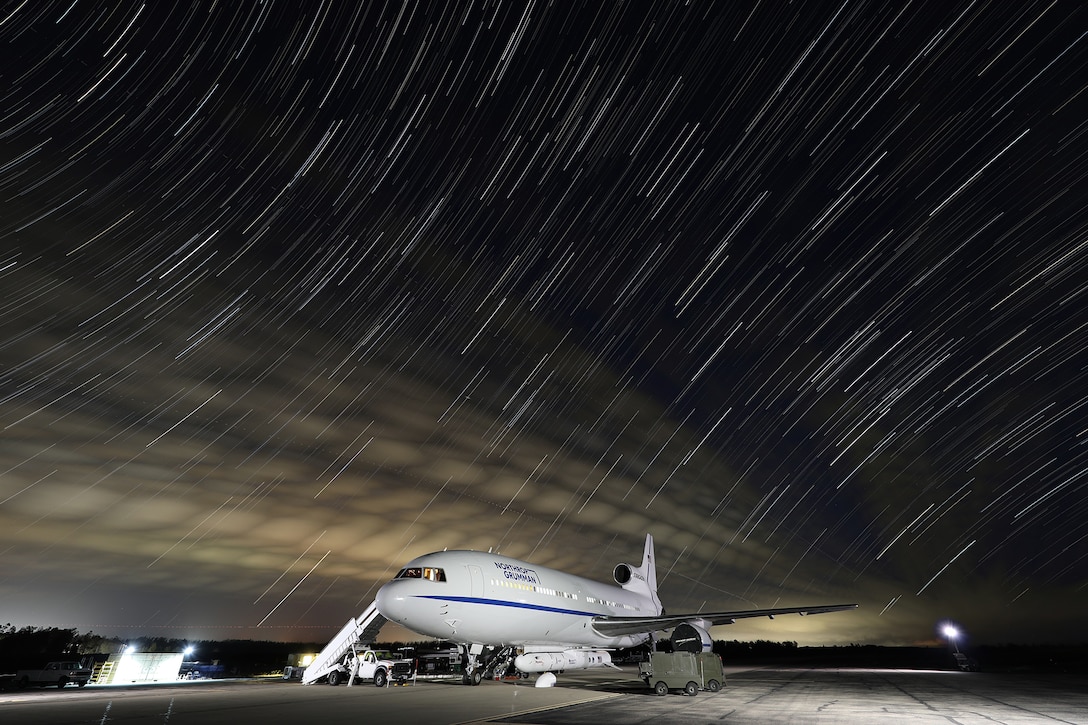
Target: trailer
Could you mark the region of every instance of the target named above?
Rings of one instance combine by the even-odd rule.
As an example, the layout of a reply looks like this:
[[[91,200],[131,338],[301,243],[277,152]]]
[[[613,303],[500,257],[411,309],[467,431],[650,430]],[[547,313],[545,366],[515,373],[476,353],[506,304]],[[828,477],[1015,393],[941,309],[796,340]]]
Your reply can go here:
[[[725,682],[724,674],[720,657],[712,652],[693,653],[689,652],[652,652],[649,661],[639,663],[639,677],[660,696],[666,695],[670,690],[683,690],[685,695],[694,696],[702,689],[714,693],[719,691]]]

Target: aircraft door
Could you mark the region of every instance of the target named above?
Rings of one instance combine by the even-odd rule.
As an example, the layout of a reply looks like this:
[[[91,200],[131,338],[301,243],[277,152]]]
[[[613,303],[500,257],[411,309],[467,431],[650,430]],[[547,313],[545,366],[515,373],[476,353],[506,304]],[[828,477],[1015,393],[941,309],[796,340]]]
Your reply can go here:
[[[484,593],[482,572],[480,567],[476,565],[468,565],[471,585],[471,596],[476,597],[482,596]]]

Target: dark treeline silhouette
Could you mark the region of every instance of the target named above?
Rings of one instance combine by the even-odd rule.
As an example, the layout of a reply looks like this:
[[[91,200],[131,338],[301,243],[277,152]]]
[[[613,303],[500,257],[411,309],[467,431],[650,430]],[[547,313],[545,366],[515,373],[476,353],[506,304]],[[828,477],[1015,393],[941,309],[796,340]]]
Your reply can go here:
[[[188,661],[216,665],[217,676],[246,677],[280,672],[286,664],[296,664],[298,655],[317,652],[324,648],[325,642],[298,643],[257,640],[196,641],[162,637],[112,638],[70,628],[44,627],[18,627],[10,624],[0,625],[0,675],[62,659],[79,660],[89,656],[118,653],[131,644],[140,652],[182,652],[187,647],[194,647]],[[811,667],[854,667],[957,670],[957,661],[948,647],[891,647],[855,644],[844,646],[802,647],[796,642],[717,640],[712,647],[727,666],[764,665]],[[1039,671],[1064,672],[1088,672],[1088,643],[1050,645],[981,645],[964,651],[977,669],[993,672]],[[404,649],[416,653],[448,649],[452,643],[435,641],[379,642],[375,647],[396,651]],[[613,653],[616,662],[631,662],[643,659],[648,648],[644,646],[630,651]],[[668,639],[658,643],[667,648]]]
[[[966,660],[958,661],[948,646],[923,647],[862,645],[799,647],[796,642],[777,642],[767,641],[743,642],[733,641],[714,641],[713,649],[727,665],[759,664],[810,667],[846,667],[953,670],[961,668],[961,663],[969,665],[971,669],[993,672],[1035,671],[1076,672],[1088,671],[1088,643],[1029,645],[1008,644],[1000,645],[981,645],[963,649]]]
[[[295,654],[320,651],[325,643],[306,643],[253,640],[189,640],[161,637],[111,638],[88,632],[82,635],[76,628],[36,627],[16,627],[10,624],[0,625],[0,674],[12,673],[21,668],[36,667],[53,660],[81,660],[89,656],[120,653],[124,647],[133,646],[137,652],[154,653],[183,652],[188,646],[193,648],[189,661],[221,665],[223,676],[251,676],[280,671]]]
[[[797,655],[798,645],[796,641],[779,642],[760,640],[750,642],[715,640],[713,646],[713,651],[721,656],[722,660],[726,662],[765,658],[776,658],[791,657]]]

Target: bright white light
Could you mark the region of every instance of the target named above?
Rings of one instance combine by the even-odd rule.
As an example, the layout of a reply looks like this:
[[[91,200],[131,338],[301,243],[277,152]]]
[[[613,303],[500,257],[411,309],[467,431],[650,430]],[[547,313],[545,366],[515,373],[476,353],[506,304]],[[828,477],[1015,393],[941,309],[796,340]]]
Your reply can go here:
[[[125,654],[133,653],[137,651],[135,645],[128,645],[125,650]]]
[[[193,653],[194,649],[192,646],[189,646],[184,649],[183,653],[185,656],[189,656]]]
[[[942,629],[944,636],[951,640],[956,639],[959,635],[959,631],[955,626],[951,625],[944,625]]]

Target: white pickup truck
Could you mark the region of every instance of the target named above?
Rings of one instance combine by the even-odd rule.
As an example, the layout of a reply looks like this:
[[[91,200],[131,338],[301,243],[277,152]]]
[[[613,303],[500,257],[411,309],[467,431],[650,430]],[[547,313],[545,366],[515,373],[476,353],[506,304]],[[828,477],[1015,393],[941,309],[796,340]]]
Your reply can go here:
[[[361,680],[370,680],[378,687],[384,687],[391,682],[401,684],[412,678],[414,671],[414,662],[409,659],[397,658],[388,652],[366,648],[355,651],[347,656],[343,662],[328,673],[327,682],[331,685],[338,685],[342,682],[348,682],[351,677]]]
[[[71,661],[60,661],[56,662],[49,662],[43,669],[23,669],[16,672],[15,680],[17,685],[24,688],[34,684],[43,687],[53,685],[62,688],[69,684],[75,684],[82,688],[88,683],[92,674],[92,670],[82,667],[79,662]]]

